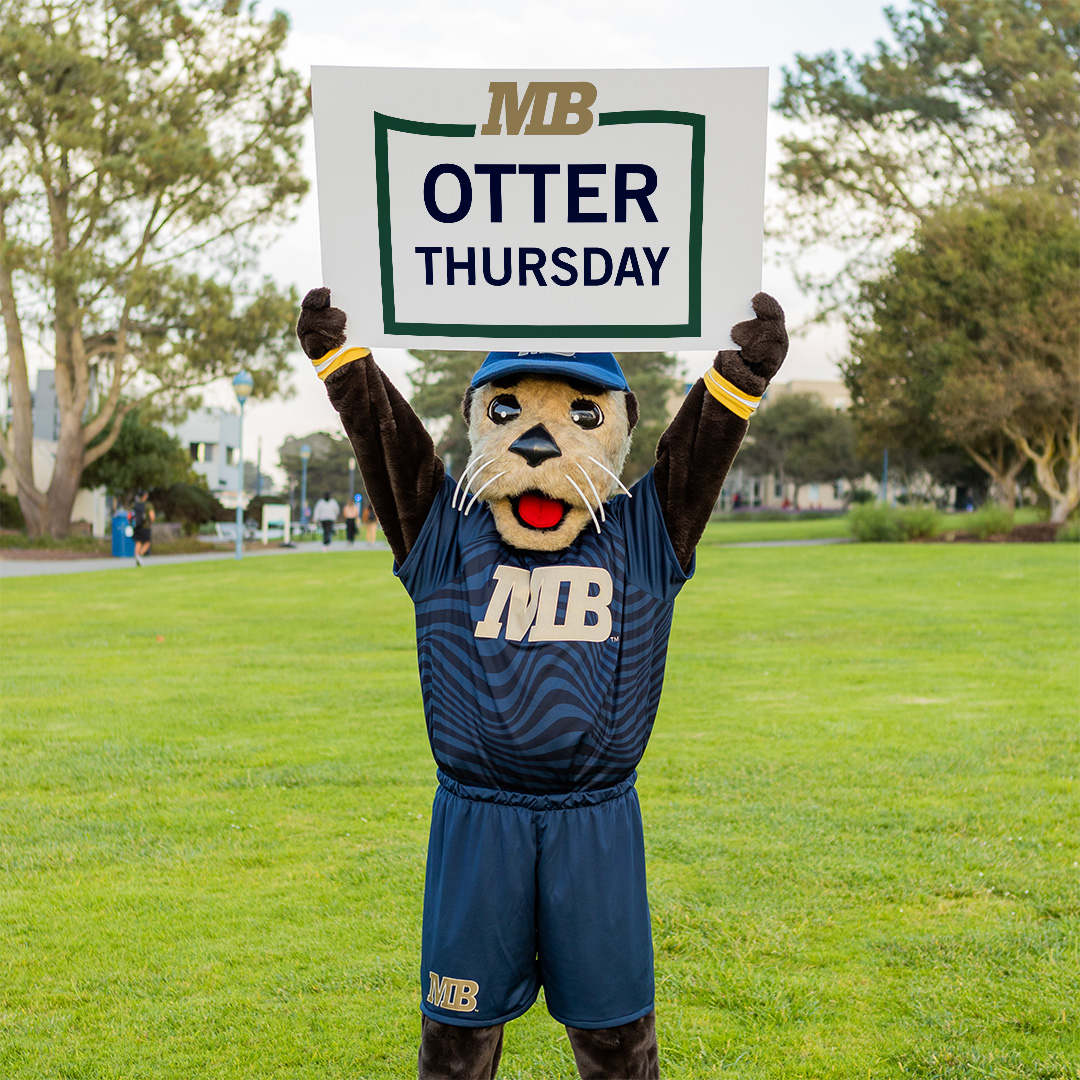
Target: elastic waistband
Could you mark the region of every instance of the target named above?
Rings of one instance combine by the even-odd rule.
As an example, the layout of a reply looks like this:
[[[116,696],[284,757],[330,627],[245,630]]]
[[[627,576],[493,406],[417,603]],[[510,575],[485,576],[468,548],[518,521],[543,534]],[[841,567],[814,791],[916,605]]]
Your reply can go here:
[[[573,809],[601,804],[620,797],[633,789],[636,779],[636,772],[616,785],[600,788],[553,794],[534,794],[508,791],[462,784],[438,770],[437,777],[440,786],[449,794],[468,800],[493,803],[540,811]]]

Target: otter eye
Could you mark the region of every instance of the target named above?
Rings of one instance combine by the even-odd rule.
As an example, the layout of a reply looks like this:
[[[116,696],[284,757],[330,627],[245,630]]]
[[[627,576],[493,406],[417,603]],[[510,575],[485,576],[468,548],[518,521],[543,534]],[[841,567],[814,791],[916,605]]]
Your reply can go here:
[[[520,416],[521,408],[519,403],[514,395],[504,394],[494,397],[487,410],[489,418],[496,424],[504,424]]]
[[[570,416],[573,423],[584,429],[590,430],[599,427],[604,421],[603,413],[597,403],[586,399],[579,399],[571,403]]]

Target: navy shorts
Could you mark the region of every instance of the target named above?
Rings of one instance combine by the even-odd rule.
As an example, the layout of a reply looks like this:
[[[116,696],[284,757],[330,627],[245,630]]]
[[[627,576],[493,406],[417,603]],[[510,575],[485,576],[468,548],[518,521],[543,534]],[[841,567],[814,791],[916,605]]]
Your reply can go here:
[[[491,1026],[514,1019],[529,1009],[543,984],[548,1011],[558,1022],[577,1028],[605,1028],[627,1023],[652,1011],[654,1004],[653,952],[646,886],[642,823],[633,777],[613,787],[556,795],[530,795],[462,785],[441,773],[433,807],[425,888],[422,943],[422,1012],[436,1021],[459,1026]]]

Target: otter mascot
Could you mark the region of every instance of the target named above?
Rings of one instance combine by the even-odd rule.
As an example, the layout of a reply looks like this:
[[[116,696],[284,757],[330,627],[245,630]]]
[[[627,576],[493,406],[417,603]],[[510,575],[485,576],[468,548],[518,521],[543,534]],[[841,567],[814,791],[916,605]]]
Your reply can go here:
[[[659,704],[674,598],[694,571],[694,553],[755,408],[788,350],[783,312],[774,299],[760,292],[752,301],[755,317],[731,330],[740,351],[720,351],[706,375],[695,383],[659,443],[654,467],[628,491],[619,478],[638,414],[637,401],[612,353],[493,352],[485,358],[463,399],[472,455],[458,479],[448,477],[423,424],[365,349],[343,348],[346,317],[323,287],[306,295],[296,331],[351,439],[367,490],[395,559],[395,571],[415,604],[419,663],[426,723],[438,774],[428,850],[422,932],[420,1078],[493,1078],[501,1055],[504,1024],[528,1011],[543,985],[548,1010],[565,1027],[582,1078],[658,1078],[653,961],[640,810],[633,783]]]

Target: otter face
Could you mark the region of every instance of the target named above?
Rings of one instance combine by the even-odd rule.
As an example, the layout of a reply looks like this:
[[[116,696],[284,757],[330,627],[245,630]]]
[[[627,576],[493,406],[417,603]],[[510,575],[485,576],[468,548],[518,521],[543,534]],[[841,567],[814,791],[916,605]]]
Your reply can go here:
[[[499,534],[507,544],[524,550],[556,551],[568,547],[586,527],[602,528],[604,504],[620,485],[617,479],[630,446],[630,423],[625,392],[593,389],[556,379],[524,376],[503,385],[491,382],[479,388],[468,404],[471,455],[462,480],[461,507],[480,499],[490,506]]]

